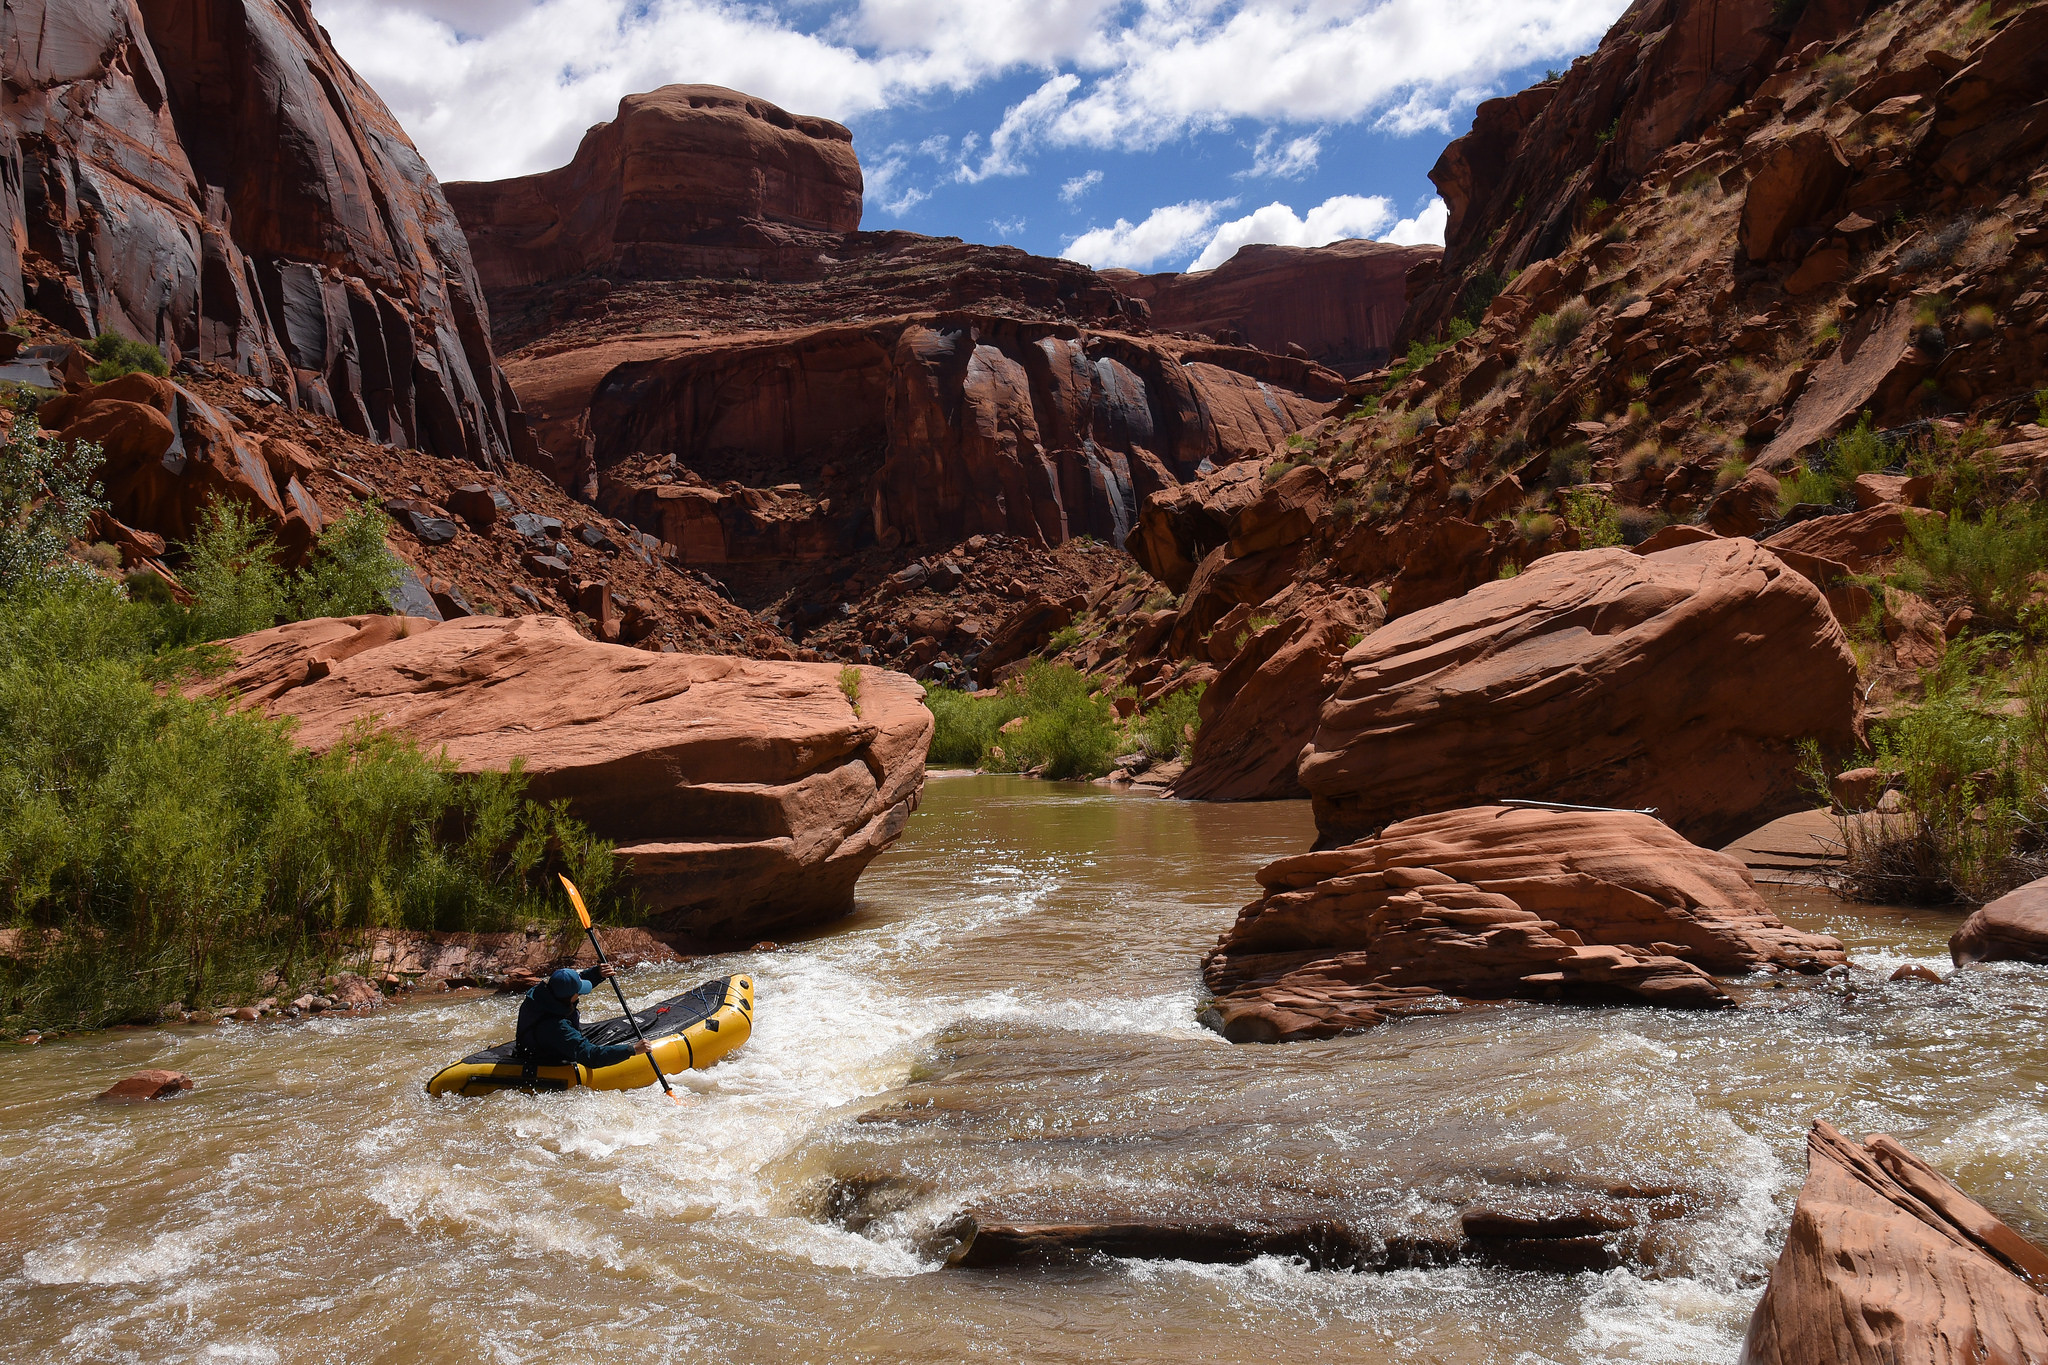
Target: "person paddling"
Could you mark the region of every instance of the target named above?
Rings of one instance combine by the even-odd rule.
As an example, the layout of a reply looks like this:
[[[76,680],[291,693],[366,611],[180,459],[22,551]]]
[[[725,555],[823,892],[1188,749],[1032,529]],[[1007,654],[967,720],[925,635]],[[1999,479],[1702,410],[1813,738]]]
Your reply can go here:
[[[589,1041],[581,1030],[577,1003],[581,996],[590,993],[599,981],[610,979],[617,971],[609,962],[579,971],[561,967],[526,994],[519,1011],[515,1041],[523,1060],[542,1065],[580,1065],[593,1070],[614,1065],[652,1049],[644,1039],[629,1045],[600,1046]]]

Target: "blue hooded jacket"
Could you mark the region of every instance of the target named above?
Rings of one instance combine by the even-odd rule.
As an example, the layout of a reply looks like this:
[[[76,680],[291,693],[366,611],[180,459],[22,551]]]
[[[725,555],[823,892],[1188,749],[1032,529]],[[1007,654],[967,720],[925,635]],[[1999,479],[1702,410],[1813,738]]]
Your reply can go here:
[[[591,1043],[582,1033],[576,998],[565,1001],[553,993],[549,982],[544,980],[527,992],[519,1011],[516,1033],[518,1048],[523,1055],[543,1065],[577,1064],[594,1069],[616,1064],[636,1055],[632,1045],[599,1046]],[[597,968],[584,969],[579,975],[593,984],[600,979]]]

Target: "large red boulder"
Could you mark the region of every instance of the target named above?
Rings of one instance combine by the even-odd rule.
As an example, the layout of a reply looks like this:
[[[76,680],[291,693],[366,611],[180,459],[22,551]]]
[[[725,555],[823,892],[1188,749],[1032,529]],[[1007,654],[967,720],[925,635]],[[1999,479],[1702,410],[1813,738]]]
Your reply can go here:
[[[1324,843],[1349,841],[1402,817],[1511,797],[1636,808],[1651,807],[1685,836],[1717,846],[1800,804],[1800,746],[1810,739],[1837,753],[1858,743],[1857,666],[1822,593],[1767,550],[1746,539],[1715,539],[1642,556],[1618,548],[1551,555],[1521,573],[1391,623],[1351,650],[1300,769]]]
[[[6,10],[0,121],[20,159],[0,200],[0,320],[28,306],[82,336],[108,331],[155,343],[169,356],[215,361],[366,438],[486,462],[525,451],[525,423],[493,365],[486,312],[465,241],[435,179],[387,107],[336,53],[306,0],[22,0]]]
[[[2029,883],[1975,910],[1950,941],[1952,959],[1959,967],[1994,961],[2016,961],[2048,965],[2048,878]]]
[[[98,1102],[114,1104],[132,1104],[171,1099],[195,1088],[195,1082],[185,1073],[160,1069],[151,1069],[136,1073],[118,1082],[96,1097]]]
[[[1375,839],[1277,861],[1259,873],[1267,894],[1244,909],[1205,958],[1204,979],[1217,997],[1204,1019],[1234,1041],[1274,1041],[1327,1036],[1375,1024],[1403,1010],[1442,1008],[1439,996],[1620,999],[1694,1009],[1733,1003],[1710,974],[1742,974],[1770,964],[1813,973],[1846,960],[1838,941],[1789,929],[1771,914],[1740,861],[1688,842],[1659,821],[1631,812],[1560,811],[1492,806],[1453,811],[1402,822]]]
[[[404,733],[429,751],[445,751],[461,771],[503,770],[521,758],[535,799],[560,800],[631,863],[631,883],[655,913],[654,925],[718,941],[760,938],[763,931],[816,923],[851,910],[855,881],[870,861],[898,837],[918,803],[933,722],[917,683],[887,670],[861,668],[857,705],[842,692],[839,666],[645,652],[586,640],[560,617],[469,617],[443,624],[393,617],[326,618],[291,624],[231,641],[239,665],[201,686],[272,716],[296,717],[298,741],[317,751],[332,747],[364,720]]]
[[[1407,273],[1417,265],[1437,259],[1442,250],[1431,246],[1402,246],[1359,239],[1312,248],[1258,244],[1243,246],[1224,264],[1203,272],[1143,275],[1119,269],[1101,272],[1118,289],[1149,304],[1151,324],[1158,330],[1241,337],[1246,344],[1277,353],[1297,345],[1314,360],[1350,376],[1387,365],[1405,305]]]
[[[2013,1365],[2048,1359],[2048,1256],[1886,1134],[1854,1142],[1823,1120],[1808,1135],[1809,1168],[1786,1243],[1748,1329],[1741,1358],[1744,1365]]]
[[[714,85],[672,85],[621,99],[615,119],[589,129],[568,166],[501,182],[453,182],[446,190],[470,240],[484,287],[494,290],[560,279],[603,267],[634,273],[657,272],[673,247],[716,239],[731,243],[753,224],[789,223],[835,233],[854,232],[862,219],[863,180],[848,128],[827,119],[790,114],[765,100]]]
[[[1763,153],[1749,181],[1739,228],[1739,242],[1751,261],[1764,262],[1776,257],[1799,229],[1817,221],[1835,204],[1850,178],[1850,168],[1839,144],[1823,129],[1805,129],[1769,146]]]

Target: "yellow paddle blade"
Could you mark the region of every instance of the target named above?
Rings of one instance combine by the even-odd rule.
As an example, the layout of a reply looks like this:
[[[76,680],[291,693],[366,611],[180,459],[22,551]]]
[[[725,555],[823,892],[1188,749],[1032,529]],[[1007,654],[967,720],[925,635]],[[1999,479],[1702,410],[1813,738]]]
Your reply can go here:
[[[592,927],[591,918],[578,889],[565,875],[558,874],[559,878],[564,886],[582,925],[586,930]]]

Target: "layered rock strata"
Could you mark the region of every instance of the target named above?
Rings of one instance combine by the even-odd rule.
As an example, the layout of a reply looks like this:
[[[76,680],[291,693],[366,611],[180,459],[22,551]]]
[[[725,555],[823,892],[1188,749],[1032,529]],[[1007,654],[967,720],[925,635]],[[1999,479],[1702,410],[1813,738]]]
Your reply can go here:
[[[1747,1365],[1971,1365],[2048,1360],[2048,1252],[2032,1244],[1890,1137],[1880,1133],[1858,1144],[1821,1120],[1808,1138],[1809,1172],[1795,1209],[1788,1239],[1751,1321],[1740,1359]]]
[[[854,232],[862,216],[863,180],[848,128],[827,119],[793,115],[767,101],[713,85],[672,85],[621,99],[615,119],[589,129],[568,166],[501,182],[454,182],[446,191],[471,241],[479,275],[488,290],[516,288],[602,269],[632,276],[695,271],[717,259],[717,248],[774,245],[776,225],[836,233]]]
[[[1195,333],[1272,352],[1298,354],[1350,376],[1387,365],[1405,307],[1408,272],[1441,256],[1440,248],[1349,239],[1314,248],[1254,244],[1241,247],[1229,260],[1209,271],[1144,275],[1119,269],[1101,272],[1117,289],[1148,304],[1150,324],[1159,331]]]
[[[296,721],[298,742],[324,751],[366,721],[404,733],[427,749],[444,751],[462,771],[502,770],[522,759],[535,799],[567,799],[572,811],[630,862],[632,886],[654,912],[653,925],[714,941],[752,940],[768,930],[818,923],[851,910],[857,876],[900,833],[919,800],[933,722],[916,683],[886,670],[860,669],[856,698],[844,694],[839,667],[645,652],[585,640],[566,620],[538,616],[508,620],[476,616],[443,624],[396,617],[321,619],[288,625],[230,642],[239,664],[203,689]]]
[[[1715,539],[1642,556],[1615,548],[1548,556],[1518,575],[1390,623],[1352,648],[1299,767],[1325,844],[1347,842],[1402,816],[1510,797],[1652,809],[1681,834],[1717,846],[1798,805],[1800,746],[1808,741],[1844,753],[1859,740],[1855,659],[1820,590],[1753,541]]]
[[[1714,1008],[1735,1003],[1714,977],[1777,967],[1814,973],[1847,960],[1838,941],[1789,929],[1769,913],[1746,869],[1736,859],[1692,845],[1656,819],[1630,812],[1593,812],[1486,806],[1421,817],[1390,826],[1379,838],[1277,861],[1259,873],[1265,896],[1247,906],[1204,959],[1204,979],[1215,997],[1202,1019],[1234,1042],[1270,1042],[1327,1037],[1377,1024],[1394,1014],[1447,1007],[1446,997],[1615,1000],[1683,1008]]]
[[[494,368],[486,307],[461,230],[436,181],[388,109],[336,54],[305,0],[23,0],[0,15],[5,81],[0,134],[0,316],[11,321],[25,306],[81,337],[109,331],[156,344],[171,358],[217,362],[364,437],[487,463],[534,453],[515,399]]]

